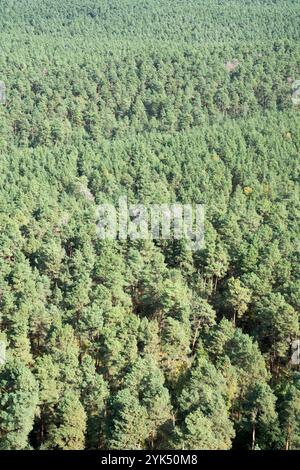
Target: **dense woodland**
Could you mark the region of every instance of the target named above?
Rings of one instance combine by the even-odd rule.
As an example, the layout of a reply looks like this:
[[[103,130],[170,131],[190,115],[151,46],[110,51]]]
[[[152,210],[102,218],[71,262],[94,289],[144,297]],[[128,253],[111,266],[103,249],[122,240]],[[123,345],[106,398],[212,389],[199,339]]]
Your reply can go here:
[[[299,193],[300,129],[299,108],[292,100],[295,80],[300,80],[300,0],[0,0],[0,80],[6,84],[6,102],[0,105],[0,339],[6,346],[6,362],[0,363],[0,449],[300,449],[300,371],[292,361],[292,341],[300,337],[300,197]],[[143,204],[176,202],[206,204],[205,247],[193,253],[183,240],[101,240],[97,235],[97,206],[104,202],[115,203],[121,195]]]

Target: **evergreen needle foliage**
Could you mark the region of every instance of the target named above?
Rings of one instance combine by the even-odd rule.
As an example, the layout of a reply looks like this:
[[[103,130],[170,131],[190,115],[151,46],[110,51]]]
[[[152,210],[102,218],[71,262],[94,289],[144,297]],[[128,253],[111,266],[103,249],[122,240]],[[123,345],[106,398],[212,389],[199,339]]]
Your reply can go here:
[[[43,449],[300,449],[300,378],[297,365],[291,363],[293,341],[299,337],[300,290],[300,198],[299,194],[300,124],[295,85],[300,78],[300,0],[63,0],[1,0],[0,27],[0,342],[6,345],[6,358],[0,361],[0,450]],[[115,203],[125,194],[130,201],[146,204],[181,203],[205,204],[205,248],[192,253],[183,240],[100,240],[96,230],[96,208],[101,202]]]

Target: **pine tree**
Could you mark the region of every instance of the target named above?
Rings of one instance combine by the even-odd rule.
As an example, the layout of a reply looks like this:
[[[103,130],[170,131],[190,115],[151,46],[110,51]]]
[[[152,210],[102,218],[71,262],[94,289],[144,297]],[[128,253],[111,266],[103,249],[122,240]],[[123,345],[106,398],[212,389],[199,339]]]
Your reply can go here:
[[[86,421],[86,415],[83,407],[78,397],[74,392],[67,390],[61,399],[55,412],[55,420],[49,426],[43,449],[72,450],[80,450],[84,449],[85,443]]]
[[[248,288],[243,287],[239,279],[230,278],[228,282],[228,298],[227,300],[229,304],[233,311],[233,318],[232,320],[234,325],[236,325],[236,320],[241,318],[246,312],[251,299],[251,294]]]
[[[80,367],[82,377],[81,388],[81,403],[83,404],[87,417],[86,447],[91,448],[98,448],[102,446],[104,441],[104,424],[106,412],[106,401],[109,395],[109,389],[107,384],[101,375],[96,373],[94,360],[89,356],[85,356]]]
[[[180,438],[181,435],[181,446],[185,448],[192,449],[196,442],[200,445],[209,445],[208,449],[216,449],[223,450],[231,448],[231,442],[235,434],[233,424],[229,418],[227,408],[227,392],[226,381],[211,363],[206,358],[201,356],[200,351],[198,356],[193,364],[188,382],[184,387],[178,399],[180,413],[184,419],[183,423],[177,433]],[[201,428],[197,431],[198,424],[203,426],[203,431]],[[192,440],[189,442],[188,437]]]
[[[146,439],[148,434],[147,429],[147,411],[139,402],[138,398],[132,395],[131,389],[124,389],[118,393],[116,397],[112,401],[111,405],[112,415],[112,420],[109,425],[107,441],[107,448],[111,449],[134,450],[144,449]]]
[[[31,371],[18,359],[8,360],[4,366],[0,368],[0,388],[1,392],[0,401],[0,448],[3,450],[20,450],[29,448],[29,442],[28,440],[29,434],[33,427],[34,417],[37,410],[38,396],[38,385]]]

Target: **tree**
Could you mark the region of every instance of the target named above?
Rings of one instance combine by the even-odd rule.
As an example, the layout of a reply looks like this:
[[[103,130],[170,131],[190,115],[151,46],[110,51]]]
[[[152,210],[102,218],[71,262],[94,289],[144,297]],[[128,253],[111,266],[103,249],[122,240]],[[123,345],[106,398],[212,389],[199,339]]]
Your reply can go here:
[[[84,450],[86,425],[86,415],[83,407],[78,397],[74,392],[67,390],[62,397],[55,413],[55,420],[49,427],[46,440],[42,448],[45,449],[72,450]]]
[[[47,350],[51,356],[53,361],[57,362],[59,369],[59,381],[61,384],[63,389],[69,386],[79,388],[77,377],[77,373],[79,365],[79,348],[77,339],[75,338],[74,331],[71,325],[61,325],[59,323],[53,327],[49,335],[49,340]]]
[[[101,375],[96,373],[94,360],[89,356],[85,356],[82,361],[81,367],[80,367],[82,379],[81,386],[81,403],[83,404],[87,417],[86,447],[91,448],[98,448],[103,445],[104,437],[104,424],[106,412],[106,402],[109,396],[109,389],[107,384]]]
[[[60,398],[62,385],[59,380],[59,365],[55,363],[50,355],[44,355],[37,358],[35,366],[35,376],[39,385],[39,410],[36,435],[37,445],[41,446],[44,441],[46,432],[51,421],[52,420],[55,408]]]
[[[220,450],[220,445],[213,428],[213,424],[211,420],[203,415],[202,411],[199,409],[187,415],[182,429],[178,429],[176,433],[174,445],[175,449],[190,450]]]
[[[192,350],[194,351],[200,332],[201,334],[201,329],[206,331],[215,324],[216,313],[212,307],[208,302],[208,301],[198,296],[194,296],[192,304],[192,325],[193,331]]]
[[[226,383],[223,377],[209,361],[204,357],[199,356],[193,364],[188,382],[184,387],[178,399],[179,407],[180,412],[184,419],[181,430],[177,431],[177,438],[179,437],[181,444],[185,448],[192,449],[194,445],[207,445],[209,449],[229,449],[235,433],[234,432],[233,424],[230,420],[227,412],[226,395]],[[198,424],[204,427],[197,430]]]
[[[147,427],[148,433],[147,440],[152,448],[157,437],[160,433],[160,429],[171,419],[171,405],[169,392],[165,384],[165,379],[163,374],[154,360],[149,356],[146,357],[137,361],[133,366],[131,371],[125,379],[125,385],[132,390],[132,393],[138,394],[141,403],[147,411]]]
[[[113,417],[108,430],[107,447],[111,449],[134,450],[144,449],[146,439],[148,434],[147,429],[147,412],[145,408],[140,405],[138,398],[132,395],[131,389],[124,389],[118,393],[116,397],[112,400],[111,407]]]
[[[251,299],[251,293],[248,288],[242,286],[240,280],[234,278],[230,278],[228,282],[228,295],[227,300],[229,305],[233,311],[233,318],[232,320],[234,325],[236,325],[236,320],[242,317],[245,312],[246,312]]]
[[[278,426],[278,419],[275,407],[276,398],[271,389],[266,383],[256,383],[250,390],[246,398],[246,413],[248,414],[252,429],[252,434],[251,449],[253,450],[257,448],[257,444],[262,449],[267,443],[267,448],[271,448],[272,443],[268,442],[267,435],[273,433],[273,438],[276,437],[276,430],[279,431]],[[257,437],[257,431],[258,430],[259,434]]]
[[[272,293],[265,299],[260,302],[257,308],[257,316],[260,321],[257,328],[257,335],[261,344],[267,344],[270,356],[270,365],[271,369],[278,374],[278,360],[286,357],[293,339],[296,339],[299,331],[298,316],[295,310],[288,304],[280,293]]]
[[[289,381],[282,385],[279,390],[279,396],[280,400],[279,407],[279,415],[284,435],[284,446],[286,450],[296,450],[300,448],[300,429],[299,425],[300,411],[300,374],[294,371]]]
[[[4,366],[0,368],[0,388],[1,392],[0,401],[0,449],[5,450],[21,450],[29,447],[28,436],[33,427],[34,417],[37,410],[38,398],[38,385],[31,371],[18,359],[14,359],[7,362]]]
[[[156,440],[162,433],[164,428],[172,418],[170,398],[168,390],[164,385],[164,376],[153,359],[147,356],[138,360],[132,367],[130,372],[126,375],[124,385],[125,389],[118,393],[116,399],[117,406],[121,406],[126,405],[128,397],[131,396],[138,415],[144,416],[142,423],[141,421],[143,441],[138,441],[140,447],[148,446],[152,449]],[[113,421],[112,427],[119,430],[112,433],[114,441],[116,433],[119,437],[120,421],[120,412],[117,407],[117,412]],[[132,442],[137,441],[134,432]],[[132,425],[131,420],[127,425]],[[129,434],[125,439],[130,439]],[[137,400],[133,400],[133,396]]]

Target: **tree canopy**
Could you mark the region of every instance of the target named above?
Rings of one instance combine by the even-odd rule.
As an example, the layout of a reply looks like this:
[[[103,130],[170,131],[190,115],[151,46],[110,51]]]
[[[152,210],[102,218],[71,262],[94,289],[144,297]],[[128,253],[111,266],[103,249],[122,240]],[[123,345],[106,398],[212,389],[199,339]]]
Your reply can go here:
[[[64,0],[2,0],[0,20],[0,83],[4,83],[5,97],[0,101],[0,342],[5,344],[6,358],[0,362],[0,449],[221,449],[300,449],[300,384],[297,364],[292,363],[292,342],[299,337],[300,287],[300,207],[299,186],[300,130],[299,107],[294,98],[296,81],[300,79],[299,0],[184,0]],[[141,204],[205,204],[205,246],[193,252],[184,240],[102,240],[97,233],[97,206],[102,203],[117,204],[120,196]]]

